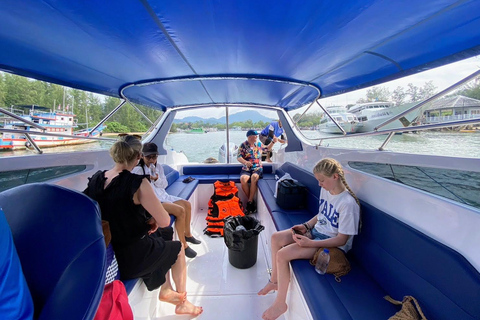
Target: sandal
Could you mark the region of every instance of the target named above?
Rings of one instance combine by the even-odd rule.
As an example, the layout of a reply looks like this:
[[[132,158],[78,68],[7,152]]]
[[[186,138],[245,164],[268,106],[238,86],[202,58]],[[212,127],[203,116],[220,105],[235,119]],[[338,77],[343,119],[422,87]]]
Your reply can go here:
[[[194,180],[196,179],[190,176],[186,178],[183,180],[183,183],[189,183],[193,181]]]

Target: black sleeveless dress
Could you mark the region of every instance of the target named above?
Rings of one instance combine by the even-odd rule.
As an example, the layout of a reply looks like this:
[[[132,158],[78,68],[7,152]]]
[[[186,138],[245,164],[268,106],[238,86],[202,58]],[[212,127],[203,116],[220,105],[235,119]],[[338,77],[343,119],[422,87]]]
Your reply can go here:
[[[99,171],[90,178],[85,194],[98,202],[102,215],[102,219],[109,221],[112,237],[111,241],[118,263],[121,279],[127,279],[142,278],[150,291],[159,288],[165,281],[165,275],[175,262],[182,246],[179,241],[166,241],[162,235],[162,229],[151,235],[148,235],[149,225],[145,222],[151,217],[141,205],[136,205],[133,201],[133,196],[140,186],[145,176],[137,175],[124,170],[105,187],[105,171]],[[170,234],[168,240],[172,239]]]

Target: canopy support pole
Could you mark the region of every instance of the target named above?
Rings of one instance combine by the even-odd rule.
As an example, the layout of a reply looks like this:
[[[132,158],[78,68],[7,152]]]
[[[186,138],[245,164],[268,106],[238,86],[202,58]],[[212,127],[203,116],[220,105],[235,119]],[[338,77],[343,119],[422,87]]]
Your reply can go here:
[[[134,104],[127,100],[127,101],[138,113],[152,125],[153,125],[153,122],[139,109]]]
[[[88,134],[88,136],[97,129],[107,120],[117,112],[126,102],[126,100],[123,100],[119,105],[112,110],[109,114],[104,117],[104,119],[99,122]]]
[[[226,159],[228,164],[231,163],[232,160],[230,154],[230,150],[229,125],[229,108],[230,107],[226,106],[226,138],[227,142],[226,149],[225,151],[227,155]]]
[[[394,132],[390,132],[387,137],[386,139],[378,149],[380,151],[384,151],[384,147],[386,147],[386,146],[391,140],[395,133]]]
[[[342,133],[344,135],[348,134],[346,132],[338,123],[321,104],[320,104],[317,99],[315,102],[317,103],[324,112],[334,123],[339,129]]]
[[[42,126],[37,123],[32,122],[21,117],[2,108],[0,108],[0,113],[3,113],[10,117],[11,117],[24,123],[37,128],[43,131],[46,131],[46,128]]]
[[[373,129],[375,131],[400,118],[412,111],[417,109],[435,100],[439,97],[444,95],[452,91],[457,87],[467,82],[476,78],[480,74],[480,70],[478,70],[473,73],[447,88],[442,91],[423,101],[391,118],[382,123]]]
[[[34,141],[31,137],[29,133],[25,133],[25,136],[28,141],[35,149],[38,154],[42,154],[43,152],[39,147]],[[27,148],[29,147],[27,146],[26,146]]]

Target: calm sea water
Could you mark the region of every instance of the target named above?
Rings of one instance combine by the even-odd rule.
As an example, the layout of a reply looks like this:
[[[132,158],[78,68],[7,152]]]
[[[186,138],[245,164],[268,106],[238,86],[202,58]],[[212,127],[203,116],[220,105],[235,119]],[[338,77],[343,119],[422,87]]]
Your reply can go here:
[[[439,155],[480,158],[480,134],[474,133],[425,132],[415,134],[411,133],[394,136],[385,149],[398,152],[435,155]],[[170,134],[167,139],[167,145],[178,151],[183,151],[191,162],[202,162],[209,157],[213,157],[218,159],[219,148],[226,140],[226,136],[225,132],[210,132],[202,134],[192,134],[180,133]],[[381,145],[387,136],[356,137],[352,136],[352,138],[325,140],[321,144],[325,146],[364,149],[378,149]],[[234,131],[230,133],[230,141],[238,145],[246,140],[245,131]],[[314,131],[303,131],[306,137],[311,138],[330,137],[333,135],[328,135]],[[273,149],[278,149],[280,146],[276,144]]]
[[[480,134],[476,133],[441,132],[423,132],[415,134],[411,133],[394,136],[387,146],[385,150],[408,153],[480,158]],[[181,151],[186,155],[190,162],[201,162],[210,157],[219,158],[219,149],[226,140],[226,133],[222,131],[199,134],[175,133],[169,134],[166,141],[167,146],[177,151]],[[387,136],[355,137],[354,135],[350,138],[326,140],[322,142],[322,146],[368,149],[378,149]],[[43,149],[44,153],[51,153],[108,149],[112,143],[103,141],[74,146],[69,146]],[[246,139],[246,131],[230,131],[230,141],[239,146]],[[32,154],[32,151],[25,150],[0,152],[0,157]],[[306,137],[310,138],[331,137],[332,135],[311,131],[303,131]],[[277,149],[280,147],[277,143],[273,149]]]

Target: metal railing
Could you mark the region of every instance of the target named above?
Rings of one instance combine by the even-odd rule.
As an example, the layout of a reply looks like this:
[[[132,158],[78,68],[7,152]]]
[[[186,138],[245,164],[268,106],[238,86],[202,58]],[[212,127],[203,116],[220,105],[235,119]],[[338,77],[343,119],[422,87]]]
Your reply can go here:
[[[470,119],[477,119],[478,122],[480,122],[480,114],[464,114],[460,115],[440,116],[436,116],[426,117],[424,122],[429,124],[442,122],[447,121],[452,121]]]
[[[436,124],[430,124],[400,128],[376,131],[364,133],[359,133],[342,136],[314,138],[306,138],[312,141],[319,141],[317,147],[321,145],[324,140],[341,139],[360,137],[374,136],[379,135],[388,135],[386,139],[378,149],[378,150],[383,151],[385,147],[391,139],[395,133],[400,133],[416,131],[423,131],[451,127],[462,126],[476,123],[480,122],[478,118],[474,119],[470,119],[455,121],[447,122]]]

